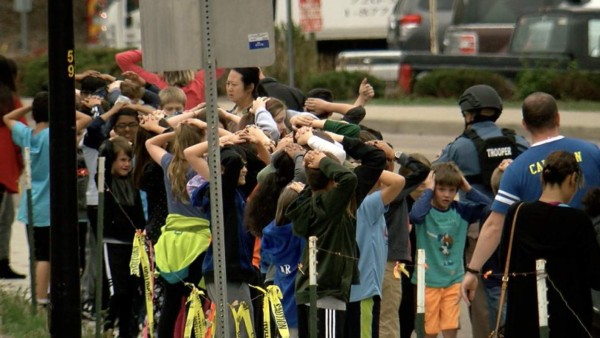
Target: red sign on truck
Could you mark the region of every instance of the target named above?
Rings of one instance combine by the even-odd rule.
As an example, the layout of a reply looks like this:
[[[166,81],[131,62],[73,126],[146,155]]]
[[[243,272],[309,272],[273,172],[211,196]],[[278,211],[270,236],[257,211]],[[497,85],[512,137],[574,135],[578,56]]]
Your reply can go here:
[[[316,32],[321,31],[322,24],[321,11],[321,7],[320,0],[299,0],[300,25],[303,32]]]

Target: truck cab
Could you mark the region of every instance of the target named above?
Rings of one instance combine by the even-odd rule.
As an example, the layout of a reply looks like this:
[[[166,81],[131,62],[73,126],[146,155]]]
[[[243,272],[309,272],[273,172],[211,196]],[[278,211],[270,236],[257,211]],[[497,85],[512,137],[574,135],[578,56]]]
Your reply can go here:
[[[446,30],[443,42],[443,53],[448,54],[469,55],[483,53],[508,53],[509,44],[517,19],[524,14],[541,11],[562,6],[580,6],[590,0],[529,0],[525,1],[519,0],[456,0],[455,8],[451,23]]]

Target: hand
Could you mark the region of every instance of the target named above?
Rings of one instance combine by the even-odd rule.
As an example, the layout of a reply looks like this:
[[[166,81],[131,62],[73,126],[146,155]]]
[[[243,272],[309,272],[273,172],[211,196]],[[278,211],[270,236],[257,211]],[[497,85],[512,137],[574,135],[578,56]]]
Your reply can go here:
[[[130,105],[129,103],[122,101],[116,101],[112,108],[113,111],[118,111]]]
[[[461,296],[464,301],[469,305],[474,298],[478,283],[478,276],[474,274],[470,273],[466,273],[461,284]]]
[[[201,120],[194,118],[190,118],[185,120],[182,122],[196,127],[200,129],[206,129],[207,127],[207,123]]]
[[[311,126],[311,123],[314,119],[314,117],[307,115],[302,114],[298,114],[290,118],[290,123],[292,127],[292,129],[296,130],[299,129],[304,126]]]
[[[286,146],[290,144],[294,144],[293,137],[292,139],[292,134],[289,134],[282,138],[280,138],[280,139],[275,150],[275,152],[282,149],[285,149]]]
[[[359,96],[363,99],[365,103],[369,101],[370,99],[374,97],[375,93],[375,92],[372,86],[368,83],[368,79],[364,78],[361,83],[359,87]]]
[[[223,147],[229,145],[241,144],[246,142],[246,140],[245,140],[240,137],[240,132],[235,132],[237,133],[227,135],[222,137],[219,139],[219,143],[220,147]]]
[[[302,146],[307,145],[309,139],[313,136],[312,129],[313,128],[307,127],[301,127],[296,133],[296,141],[298,144]]]
[[[288,188],[296,192],[297,193],[299,193],[304,189],[305,185],[306,184],[299,182],[293,181],[287,185]]]
[[[255,115],[259,109],[266,109],[266,102],[270,101],[268,97],[257,97],[253,102],[252,107],[252,111]]]
[[[102,101],[102,100],[99,96],[91,95],[93,96],[89,96],[82,100],[81,99],[81,104],[82,104],[88,108],[92,108],[93,106],[100,105]]]
[[[314,169],[318,169],[320,164],[321,160],[327,156],[323,153],[323,152],[315,150],[310,150],[305,154],[304,159],[304,163],[306,167]]]
[[[427,177],[423,183],[424,184],[426,189],[429,189],[434,190],[435,186],[435,173],[434,171],[430,171]]]
[[[301,146],[300,145],[295,143],[292,143],[285,146],[284,150],[290,158],[295,159],[296,156],[305,152],[305,149]]]
[[[499,170],[502,172],[504,172],[506,169],[513,161],[512,159],[504,159],[498,166]]]
[[[126,71],[121,74],[123,78],[127,79],[133,82],[134,83],[139,85],[143,87],[146,85],[146,81],[138,74],[132,71]]]
[[[322,111],[326,110],[326,105],[327,107],[328,102],[322,99],[316,98],[308,98],[305,102],[305,109],[308,111]]]
[[[97,76],[98,77],[108,82],[112,82],[116,80],[117,79],[113,76],[109,74],[103,73],[102,73]]]
[[[165,118],[167,116],[165,112],[162,110],[154,110],[150,115],[155,119],[159,120]]]
[[[471,186],[464,176],[461,176],[462,180],[461,187],[462,190],[468,193],[469,192],[470,192],[472,188]]]
[[[97,77],[101,73],[95,70],[87,70],[83,72],[75,75],[75,79],[76,81],[80,81],[84,78],[90,76]]]
[[[387,160],[389,161],[393,161],[395,156],[395,154],[392,148],[386,142],[378,140],[370,140],[372,141],[368,141],[365,143],[373,146],[379,149],[384,151]]]
[[[161,128],[159,124],[159,119],[152,115],[138,115],[139,123],[140,127],[148,131],[152,131],[153,132]]]

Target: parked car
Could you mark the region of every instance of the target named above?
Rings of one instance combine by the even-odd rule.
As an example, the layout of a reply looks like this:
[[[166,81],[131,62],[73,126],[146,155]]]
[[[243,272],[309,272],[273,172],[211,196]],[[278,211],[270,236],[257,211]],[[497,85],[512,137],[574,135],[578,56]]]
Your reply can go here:
[[[397,49],[409,51],[430,51],[430,23],[429,0],[398,0],[388,20],[388,26],[387,43],[389,49]],[[451,21],[454,0],[437,0],[437,12],[436,10],[437,25],[438,51],[441,48],[444,31]]]
[[[402,51],[392,50],[375,50],[371,51],[345,51],[338,54],[336,61],[336,71],[358,71],[365,72],[388,82],[396,82],[399,65],[400,56],[402,55]]]
[[[507,53],[510,39],[514,29],[517,18],[524,14],[560,7],[566,7],[581,6],[591,0],[529,0],[525,1],[519,0],[457,0],[450,25],[446,29],[443,41],[443,53],[448,54],[458,54],[462,55],[484,53]]]
[[[555,9],[542,12],[523,15],[517,21],[515,31],[507,54],[495,54],[491,53],[474,55],[435,55],[415,52],[405,53],[401,56],[398,78],[399,84],[405,91],[409,92],[415,80],[424,74],[436,69],[477,69],[490,71],[502,74],[513,79],[518,73],[527,68],[566,70],[576,64],[578,69],[596,72],[600,72],[600,9],[580,8]]]

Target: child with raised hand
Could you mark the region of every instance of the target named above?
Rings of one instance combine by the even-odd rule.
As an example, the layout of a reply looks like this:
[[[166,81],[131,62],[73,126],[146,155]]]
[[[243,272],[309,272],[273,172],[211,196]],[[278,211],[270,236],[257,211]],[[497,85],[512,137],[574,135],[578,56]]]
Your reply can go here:
[[[165,282],[165,298],[158,327],[158,334],[162,337],[172,337],[177,316],[181,307],[182,299],[188,295],[190,290],[184,283],[192,283],[197,285],[202,277],[202,261],[210,240],[209,220],[205,213],[192,205],[186,187],[188,181],[196,174],[184,157],[184,149],[204,140],[206,123],[191,118],[189,122],[179,124],[174,131],[160,134],[146,141],[145,145],[151,158],[162,167],[164,174],[164,182],[168,208],[168,215],[160,237],[155,247],[156,265],[160,272],[160,276]],[[172,153],[165,149],[168,142],[172,142]],[[149,120],[145,123],[157,123]],[[186,257],[178,261],[177,257]]]
[[[285,211],[291,202],[298,197],[304,188],[305,184],[298,182],[290,182],[283,190],[278,198],[275,219],[266,226],[262,231],[261,260],[267,262],[275,267],[275,273],[273,283],[279,287],[283,294],[283,309],[288,326],[290,329],[290,338],[298,338],[298,321],[297,306],[295,298],[295,282],[302,253],[306,243],[305,239],[294,235],[292,228],[293,226],[290,219],[286,217]]]
[[[355,208],[351,206],[357,182],[356,175],[333,158],[329,158],[323,152],[311,150],[307,152],[304,158],[307,182],[310,189],[304,189],[296,200],[287,208],[286,215],[293,223],[294,234],[307,240],[311,236],[317,236],[319,250],[317,254],[318,265],[317,285],[318,329],[322,337],[327,331],[334,337],[343,337],[346,305],[349,299],[351,283],[358,283],[358,275],[355,220]],[[298,337],[309,337],[309,305],[308,248],[305,247],[301,264],[303,272],[297,275],[296,288],[296,301],[298,305]]]
[[[451,162],[436,164],[425,182],[426,189],[413,206],[409,216],[411,222],[415,228],[417,243],[417,249],[424,249],[428,266],[425,276],[426,289],[425,302],[425,329],[426,337],[436,337],[441,330],[445,338],[456,337],[459,324],[459,308],[460,284],[464,275],[463,255],[466,239],[468,225],[478,219],[486,205],[491,203],[491,199],[472,187],[466,180],[456,165]],[[470,203],[455,201],[459,188],[466,192],[468,199],[478,203]],[[413,275],[412,283],[417,284],[416,276]]]

